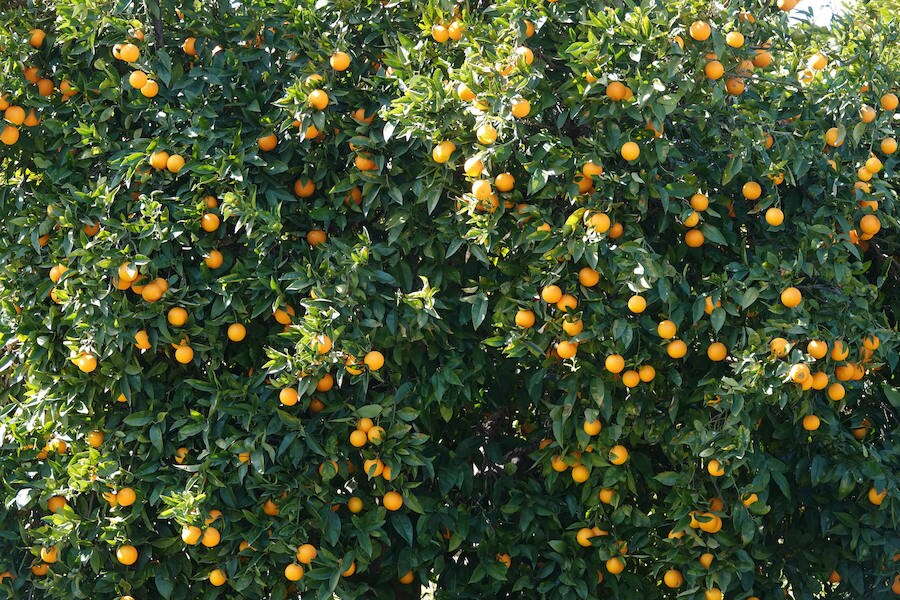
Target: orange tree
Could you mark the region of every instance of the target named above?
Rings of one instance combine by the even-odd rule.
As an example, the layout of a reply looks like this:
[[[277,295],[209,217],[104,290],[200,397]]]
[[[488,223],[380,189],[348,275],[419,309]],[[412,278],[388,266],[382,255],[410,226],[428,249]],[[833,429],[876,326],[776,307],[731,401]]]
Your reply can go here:
[[[881,62],[898,35],[876,22],[844,22],[829,36],[810,37],[787,18],[794,0],[715,6],[692,1],[476,0],[196,3],[61,0],[4,3],[0,87],[5,120],[0,151],[2,398],[0,402],[0,589],[9,598],[406,598],[426,589],[447,598],[875,598],[898,594],[897,304],[896,87],[897,66]]]

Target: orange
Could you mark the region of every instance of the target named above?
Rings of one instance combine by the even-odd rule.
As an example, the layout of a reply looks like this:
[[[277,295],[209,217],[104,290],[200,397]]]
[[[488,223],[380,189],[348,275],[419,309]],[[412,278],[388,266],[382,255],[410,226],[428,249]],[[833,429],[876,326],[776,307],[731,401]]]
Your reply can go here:
[[[707,196],[701,193],[695,193],[690,200],[690,204],[693,210],[698,212],[702,212],[708,209],[709,204],[709,200]]]
[[[667,353],[671,358],[676,359],[683,358],[686,354],[687,350],[687,346],[683,341],[679,340],[673,340],[667,344],[666,349]]]
[[[148,79],[147,75],[143,71],[137,70],[131,73],[129,77],[129,83],[133,88],[137,89],[141,89],[147,83]]]
[[[10,106],[5,111],[4,116],[7,121],[14,125],[22,125],[26,117],[25,110],[19,106]]]
[[[358,448],[364,447],[368,440],[366,433],[358,429],[353,431],[350,435],[349,440],[352,446]]]
[[[572,319],[568,316],[563,320],[562,327],[566,334],[570,336],[575,336],[581,333],[583,330],[584,325],[581,319],[570,320]]]
[[[677,333],[677,326],[673,321],[669,320],[664,320],[659,323],[657,327],[657,332],[660,337],[664,339],[670,339],[674,337]]]
[[[168,159],[166,163],[166,169],[173,173],[177,173],[184,167],[185,163],[185,159],[181,155],[177,154],[172,154]]]
[[[475,198],[480,201],[487,201],[493,193],[491,183],[483,179],[472,182],[472,193]]]
[[[202,545],[209,548],[214,547],[218,545],[221,539],[221,535],[217,529],[213,527],[208,527],[203,533],[201,540]]]
[[[613,101],[620,101],[624,100],[627,94],[627,88],[621,81],[611,81],[607,86],[605,92],[608,98]]]
[[[628,308],[632,313],[639,314],[645,311],[647,306],[647,302],[642,296],[638,295],[634,295],[629,298],[627,304]]]
[[[193,349],[183,342],[175,351],[175,357],[178,362],[183,364],[187,364],[193,360],[194,354]]]
[[[181,538],[185,544],[192,545],[198,544],[202,536],[202,532],[200,528],[192,525],[188,526],[184,526],[181,533]]]
[[[535,321],[535,315],[533,311],[524,309],[520,309],[515,316],[515,322],[517,326],[526,329],[530,328],[534,325]]]
[[[625,565],[624,561],[619,557],[612,557],[606,561],[605,565],[608,572],[614,575],[618,575],[624,571]]]
[[[825,134],[825,141],[828,146],[834,147],[838,147],[842,145],[844,141],[844,138],[839,128],[833,127],[827,130]]]
[[[475,99],[476,97],[474,92],[464,83],[460,83],[456,89],[457,96],[463,101],[467,102]]]
[[[704,592],[704,600],[723,600],[723,594],[721,590],[717,588],[710,588]]]
[[[783,223],[784,219],[784,213],[779,208],[773,207],[767,210],[765,214],[765,219],[767,223],[771,226],[775,227],[779,226]]]
[[[48,548],[41,548],[40,553],[41,560],[42,560],[46,563],[52,564],[57,562],[57,546],[52,546]]]
[[[864,123],[870,123],[875,120],[877,114],[874,108],[863,103],[859,110],[859,114],[860,120]]]
[[[787,355],[789,347],[789,342],[785,338],[777,337],[771,340],[769,344],[770,351],[777,357],[783,357]]]
[[[531,110],[531,106],[530,102],[526,99],[517,99],[512,103],[511,107],[511,111],[512,115],[516,118],[525,118],[530,114]]]
[[[865,234],[873,235],[879,232],[881,228],[881,223],[877,216],[871,214],[867,214],[860,219],[859,226],[860,230]]]
[[[311,564],[317,555],[317,548],[311,544],[307,543],[298,547],[296,553],[297,561],[303,564]]]
[[[634,142],[627,142],[622,145],[620,151],[621,155],[625,160],[630,161],[636,160],[639,156],[640,152],[639,146]]]
[[[225,584],[227,580],[227,577],[225,573],[222,569],[215,569],[210,572],[208,577],[211,585],[219,587]]]
[[[585,421],[583,424],[583,429],[587,435],[592,436],[596,435],[600,433],[602,429],[602,424],[599,420],[595,420],[591,421]]]
[[[286,406],[292,406],[296,404],[299,398],[298,391],[294,388],[289,387],[287,388],[283,388],[279,393],[279,399],[281,403]]]
[[[384,495],[382,504],[387,510],[392,511],[397,511],[402,507],[403,503],[403,498],[399,493],[394,491],[390,491]]]
[[[317,110],[324,110],[328,105],[330,100],[328,94],[323,90],[319,89],[315,89],[308,95],[308,102],[309,106]]]
[[[448,34],[450,38],[455,41],[459,41],[462,37],[463,32],[465,28],[459,21],[453,21],[447,28]],[[409,573],[410,579],[410,583],[412,580],[412,572]],[[401,577],[401,583],[407,583],[403,582]]]
[[[432,26],[431,33],[432,38],[437,42],[442,44],[447,42],[449,40],[450,36],[448,28],[440,24],[436,24]]]
[[[811,69],[818,70],[824,70],[828,63],[828,59],[822,52],[817,52],[810,58],[808,64]]]
[[[802,293],[795,287],[791,286],[782,291],[780,298],[783,305],[789,308],[793,308],[799,305],[802,300]]]
[[[698,248],[703,245],[705,241],[705,237],[701,231],[697,229],[689,229],[685,234],[685,242],[688,247],[694,248]]]
[[[515,179],[510,173],[502,173],[497,175],[495,179],[494,184],[498,191],[503,192],[508,192],[514,189]]]
[[[362,511],[363,505],[363,501],[359,498],[354,496],[348,499],[347,505],[348,509],[351,513],[357,514]]]
[[[720,342],[714,342],[708,346],[707,351],[707,355],[710,360],[718,362],[723,360],[727,357],[728,353],[726,346]]]
[[[872,174],[876,174],[881,171],[883,167],[883,164],[877,157],[873,156],[866,160],[865,165],[866,170],[872,173]]]
[[[758,68],[765,68],[771,65],[773,59],[772,55],[769,51],[762,49],[756,49],[754,52],[753,65]]]
[[[385,359],[383,354],[376,350],[372,350],[365,355],[363,362],[371,371],[378,371],[384,365]]]
[[[165,169],[169,158],[168,152],[164,151],[157,151],[152,153],[150,157],[150,161],[151,166],[158,170]]]
[[[243,340],[246,336],[246,329],[244,325],[239,323],[234,323],[228,326],[227,335],[230,340],[234,342],[239,342]]]
[[[464,164],[464,171],[468,176],[473,177],[479,177],[483,171],[484,166],[481,160],[477,157],[472,157],[466,160]]]
[[[196,38],[192,37],[187,37],[184,41],[182,45],[182,49],[184,53],[190,56],[197,56],[196,47]]]
[[[380,443],[384,438],[386,434],[384,429],[379,426],[375,426],[368,430],[367,434],[368,440],[372,443]]]
[[[577,343],[568,341],[563,341],[558,343],[556,351],[560,358],[564,359],[568,359],[572,358],[576,355],[577,351]]]
[[[726,80],[726,90],[729,94],[737,96],[742,94],[745,89],[745,85],[742,79],[737,77],[733,77]]]
[[[887,494],[887,490],[883,489],[879,494],[875,487],[871,487],[868,492],[867,496],[870,503],[876,506],[880,506],[885,498]]]
[[[634,370],[628,370],[622,373],[622,381],[625,386],[629,388],[636,387],[640,381],[640,377],[638,372]]]
[[[706,22],[698,20],[691,24],[689,31],[691,38],[697,41],[705,41],[711,36],[711,28]]]
[[[576,534],[576,541],[580,546],[585,547],[590,547],[592,544],[591,539],[594,535],[593,530],[590,528],[585,527],[578,530]]]
[[[563,294],[559,301],[557,301],[556,305],[557,309],[563,312],[576,309],[578,305],[578,302],[576,298],[570,294]]]
[[[790,379],[796,383],[804,384],[811,376],[808,366],[802,363],[793,364],[789,372]]]
[[[819,417],[815,415],[805,415],[802,421],[802,425],[805,430],[810,431],[815,431],[820,427],[821,421]]]
[[[35,48],[39,48],[42,46],[45,39],[46,33],[42,30],[38,28],[30,30],[29,44]]]
[[[285,567],[284,574],[286,578],[290,581],[298,581],[303,578],[305,573],[303,567],[294,563],[291,563]]]
[[[678,570],[674,569],[670,569],[665,572],[663,579],[664,583],[668,588],[674,589],[678,588],[682,586],[684,581],[682,574]]]
[[[497,140],[497,131],[490,123],[485,123],[478,127],[476,131],[476,137],[480,144],[491,145]]]
[[[219,228],[220,224],[220,219],[216,214],[212,213],[205,213],[201,218],[201,227],[204,231],[209,232],[214,232]]]
[[[48,79],[39,79],[36,83],[40,95],[46,97],[52,95],[54,88],[53,82]]]
[[[814,359],[822,359],[827,355],[828,351],[828,345],[824,341],[818,340],[811,340],[807,346],[807,353],[811,355]]]
[[[629,460],[629,452],[623,445],[614,445],[609,452],[609,461],[614,465],[623,465]]]
[[[140,55],[140,51],[138,47],[130,43],[122,45],[119,51],[119,57],[124,61],[130,63],[136,62]]]
[[[0,134],[0,140],[4,144],[8,146],[13,145],[17,142],[20,136],[20,132],[17,128],[10,125],[6,125],[3,130]]]
[[[295,181],[294,186],[294,192],[298,197],[305,198],[312,196],[316,189],[314,182],[308,178],[300,178]]]
[[[840,340],[836,340],[833,345],[831,352],[831,356],[832,360],[837,361],[842,361],[846,359],[849,355],[849,348],[845,347],[844,343]]]
[[[753,181],[749,181],[744,184],[742,188],[742,193],[745,198],[749,200],[754,200],[758,199],[761,195],[762,191],[761,187],[758,183]]]
[[[596,232],[601,234],[606,232],[610,229],[611,221],[607,215],[603,213],[594,213],[589,220],[591,226]]]
[[[217,250],[211,250],[204,259],[204,262],[207,267],[211,269],[217,269],[221,267],[223,263],[223,256],[221,252]]]
[[[711,553],[704,553],[699,557],[699,561],[702,566],[708,570],[713,561],[714,557]]]
[[[555,304],[560,301],[563,295],[561,290],[558,286],[554,285],[544,287],[541,293],[542,299],[549,304]]]
[[[724,68],[721,62],[717,60],[713,60],[704,65],[704,72],[706,77],[711,80],[717,80],[721,78],[724,74]]]
[[[572,469],[571,476],[574,482],[579,483],[584,483],[589,478],[590,472],[588,468],[581,464],[577,464]]]
[[[897,141],[893,138],[888,137],[882,140],[880,144],[880,148],[883,153],[889,155],[895,153],[898,147]]]
[[[708,473],[714,477],[719,477],[723,476],[725,472],[722,464],[716,459],[710,459],[707,464],[707,469]]]
[[[130,506],[134,504],[136,500],[136,494],[134,490],[130,487],[126,487],[119,490],[116,494],[117,501],[120,506]]]
[[[351,60],[349,54],[341,51],[335,51],[329,59],[330,66],[336,71],[341,72],[345,71],[349,68]]]
[[[893,111],[897,108],[900,103],[897,96],[893,93],[887,93],[881,96],[880,101],[881,105],[884,110]]]
[[[456,149],[456,145],[450,141],[442,141],[433,148],[432,153],[432,157],[436,163],[443,164],[448,162],[452,154]]]
[[[625,361],[622,356],[617,354],[609,355],[605,360],[605,368],[611,373],[616,374],[621,373],[624,369],[625,365]]]
[[[178,307],[174,307],[168,311],[167,319],[170,324],[177,327],[183,326],[186,322],[188,318],[188,313],[184,308]]]
[[[124,565],[129,566],[133,564],[137,561],[138,555],[137,549],[131,545],[122,545],[116,551],[117,561]]]
[[[277,136],[273,133],[262,137],[257,140],[258,148],[264,152],[273,150],[277,146],[278,140]]]
[[[159,86],[157,82],[153,80],[148,80],[144,86],[139,89],[142,95],[148,98],[153,98],[158,95],[159,90]]]

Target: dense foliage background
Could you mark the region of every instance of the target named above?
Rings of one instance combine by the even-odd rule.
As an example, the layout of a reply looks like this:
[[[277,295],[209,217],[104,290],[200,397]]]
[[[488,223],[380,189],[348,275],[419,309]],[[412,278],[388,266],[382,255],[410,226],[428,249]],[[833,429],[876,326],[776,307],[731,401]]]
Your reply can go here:
[[[0,307],[4,350],[0,364],[0,592],[10,598],[405,598],[429,587],[437,598],[590,598],[654,599],[887,598],[900,594],[898,515],[898,344],[897,23],[861,10],[817,32],[788,18],[794,0],[720,5],[681,0],[277,1],[199,3],[60,0],[4,3],[0,19],[0,103],[6,119],[0,138]]]

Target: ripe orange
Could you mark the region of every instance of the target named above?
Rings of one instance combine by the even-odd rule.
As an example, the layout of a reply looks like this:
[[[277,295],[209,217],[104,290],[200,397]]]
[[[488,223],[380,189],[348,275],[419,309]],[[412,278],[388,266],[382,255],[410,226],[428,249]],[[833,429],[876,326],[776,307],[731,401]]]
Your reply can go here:
[[[687,347],[685,343],[681,340],[673,340],[667,344],[666,349],[667,353],[671,358],[676,359],[682,358],[686,355]]]
[[[535,321],[535,315],[533,311],[525,309],[520,309],[515,316],[515,322],[517,326],[526,329],[530,328],[534,325]]]
[[[216,587],[219,587],[225,584],[227,580],[227,576],[222,569],[215,569],[210,572],[208,577],[210,584]]]
[[[879,493],[874,486],[869,489],[867,496],[870,503],[876,506],[880,506],[886,497],[887,493],[887,489],[884,489]]]
[[[157,151],[152,153],[149,161],[152,167],[159,170],[165,169],[169,159],[169,154],[165,151]]]
[[[685,242],[688,247],[694,248],[698,248],[702,246],[705,241],[705,236],[700,230],[696,229],[689,229],[685,234]]]
[[[711,36],[711,28],[706,22],[698,20],[691,24],[689,31],[691,38],[697,41],[705,41]]]
[[[639,314],[646,310],[647,304],[646,299],[639,295],[634,295],[629,298],[627,304],[628,308],[632,313]]]
[[[382,504],[387,510],[392,511],[397,511],[402,507],[403,503],[403,498],[398,492],[394,491],[389,491],[384,495]]]
[[[221,252],[217,250],[211,250],[204,259],[204,263],[208,268],[213,269],[217,269],[221,267],[223,263],[223,256]]]
[[[130,63],[136,62],[140,55],[140,50],[136,45],[129,43],[122,45],[119,51],[119,58],[124,61]]]
[[[273,133],[262,137],[257,140],[258,147],[261,151],[265,152],[273,150],[278,144],[278,137]]]
[[[512,102],[511,111],[512,115],[516,118],[525,118],[530,114],[531,110],[531,106],[530,102],[526,99],[518,99]]]
[[[627,95],[627,88],[621,81],[611,81],[607,86],[605,92],[609,99],[615,102],[624,100]]]
[[[576,355],[577,351],[577,343],[568,341],[562,341],[557,344],[556,351],[560,358],[565,359],[571,359]]]
[[[363,501],[358,497],[354,496],[348,499],[347,504],[348,510],[352,513],[357,514],[362,511],[363,507]]]
[[[745,85],[742,79],[737,77],[733,77],[726,80],[726,90],[729,94],[737,96],[742,94],[745,90]]]
[[[298,547],[296,551],[296,557],[298,561],[303,564],[311,564],[317,555],[317,548],[311,544],[307,543]]]
[[[707,63],[704,67],[704,72],[706,77],[711,80],[717,80],[721,78],[724,74],[724,68],[721,62],[717,60],[712,60]]]
[[[707,469],[708,473],[714,477],[720,477],[724,475],[725,471],[723,465],[716,459],[710,459],[707,464]]]
[[[494,184],[497,190],[501,192],[508,192],[514,189],[515,179],[510,173],[502,173],[497,175],[494,181]]]
[[[166,163],[166,169],[172,173],[176,174],[184,167],[185,163],[185,159],[181,155],[177,154],[172,154],[168,159]]]
[[[710,588],[704,592],[704,600],[723,600],[723,595],[722,591],[718,588]]]
[[[614,575],[617,575],[623,572],[625,568],[625,564],[623,560],[619,557],[612,557],[606,561],[605,565],[608,572]]]
[[[372,350],[365,355],[363,362],[371,371],[378,371],[384,365],[385,359],[384,355],[380,352],[376,350]]]
[[[757,182],[753,181],[748,181],[743,185],[742,189],[742,193],[745,198],[749,200],[754,200],[758,199],[761,195],[762,191],[761,186]]]
[[[542,299],[549,304],[555,304],[561,300],[562,296],[562,290],[558,286],[554,285],[550,285],[543,288],[541,295]]]
[[[476,131],[476,137],[479,143],[486,145],[491,145],[497,140],[497,131],[494,126],[488,123],[485,123],[478,127]]]
[[[803,428],[808,431],[815,431],[820,427],[821,421],[819,417],[813,414],[804,416],[802,423]]]
[[[896,110],[900,103],[896,94],[892,93],[887,93],[881,96],[880,101],[881,105],[884,110],[892,111]]]
[[[358,448],[364,447],[368,440],[366,433],[358,429],[352,431],[349,437],[349,440],[352,446]]]
[[[132,545],[122,545],[116,551],[117,561],[124,565],[129,566],[133,564],[137,561],[138,555],[137,549]]]
[[[621,373],[625,366],[625,361],[622,356],[617,354],[609,355],[605,360],[605,368],[611,373],[616,374]]]
[[[602,423],[596,419],[592,421],[585,421],[583,424],[583,429],[587,435],[592,436],[598,435],[602,429]]]
[[[194,356],[194,352],[192,348],[185,343],[183,343],[175,350],[175,357],[178,362],[182,364],[186,364],[192,361]]]
[[[634,370],[626,370],[621,376],[623,384],[627,387],[630,388],[636,387],[640,381],[640,377],[638,372]]]
[[[9,106],[5,111],[4,116],[7,121],[13,125],[22,125],[26,116],[25,110],[19,106]]]
[[[623,445],[614,445],[609,452],[609,460],[612,465],[623,465],[629,460],[629,452]]]
[[[589,267],[583,267],[579,272],[579,283],[586,287],[594,287],[599,281],[600,276],[597,271]]]
[[[620,150],[621,155],[625,160],[630,161],[636,160],[640,154],[640,149],[638,145],[634,142],[629,141],[623,144]]]
[[[211,213],[205,213],[201,218],[201,227],[204,231],[209,232],[214,232],[219,228],[220,224],[220,220],[217,214]]]
[[[433,148],[432,152],[432,156],[435,162],[442,164],[448,162],[452,154],[456,149],[456,145],[450,141],[442,141]]]
[[[728,353],[726,346],[720,342],[714,342],[708,346],[707,351],[707,355],[710,360],[718,362],[723,360],[727,357]]]
[[[30,30],[29,44],[35,48],[40,48],[43,44],[45,39],[46,33],[42,30],[38,28]]]
[[[771,226],[775,227],[779,226],[783,223],[784,219],[784,215],[783,211],[775,207],[771,207],[766,211],[765,215],[765,219],[767,223]]]
[[[316,89],[311,91],[308,97],[308,103],[310,107],[320,111],[325,109],[328,105],[330,100],[328,95],[324,90]]]
[[[202,530],[198,527],[191,525],[182,527],[181,538],[185,544],[192,545],[198,544],[202,536]]]
[[[279,393],[279,399],[282,404],[286,406],[292,406],[296,404],[299,398],[298,391],[294,388],[289,387],[287,388],[283,388]]]
[[[589,222],[594,231],[600,234],[607,232],[611,226],[611,220],[606,214],[599,212],[592,215]]]
[[[693,210],[698,212],[702,212],[708,209],[709,203],[709,198],[705,195],[701,193],[695,193],[690,200],[690,204]]]
[[[188,313],[183,307],[174,307],[168,311],[167,318],[168,322],[172,325],[178,327],[184,326],[188,318]]]
[[[209,548],[217,546],[220,542],[221,536],[219,532],[216,528],[212,527],[208,527],[203,533],[201,540],[202,545]]]
[[[137,70],[131,73],[129,77],[129,84],[134,88],[140,90],[148,81],[148,77],[143,71]]]
[[[859,114],[860,120],[864,123],[870,123],[875,120],[877,114],[874,108],[865,104],[863,104],[859,110]]]
[[[342,51],[335,51],[329,59],[330,66],[336,71],[341,72],[345,71],[349,68],[351,60],[350,55]]]
[[[684,581],[682,574],[678,570],[674,569],[668,569],[664,575],[663,580],[665,585],[671,589],[676,589],[682,586]]]
[[[780,298],[783,305],[789,308],[797,307],[802,302],[802,293],[795,287],[791,286],[782,291]]]
[[[864,234],[872,236],[878,233],[881,228],[881,223],[878,217],[872,214],[867,214],[862,217],[859,223],[859,228]]]
[[[41,561],[42,559],[45,563],[52,564],[57,562],[57,546],[52,546],[48,548],[41,548],[40,553]]]
[[[244,325],[239,323],[234,323],[228,326],[227,335],[230,340],[234,342],[239,342],[243,340],[246,336],[246,329]]]
[[[565,333],[570,336],[575,336],[581,333],[583,330],[584,325],[582,319],[572,319],[569,315],[563,319],[562,327]]]
[[[583,483],[589,479],[590,473],[589,469],[582,464],[577,464],[572,469],[571,476],[574,482],[579,483]]]
[[[298,581],[303,578],[305,572],[302,566],[292,563],[285,567],[284,574],[286,578],[290,581]]]
[[[677,333],[677,326],[673,321],[669,320],[664,320],[659,323],[657,327],[657,332],[659,336],[663,339],[670,339],[674,337]]]
[[[10,125],[6,125],[3,130],[0,134],[0,140],[4,144],[8,146],[14,145],[19,140],[20,134],[19,130],[15,127]]]
[[[880,148],[883,153],[889,155],[894,153],[897,151],[898,145],[897,141],[893,138],[888,137],[882,140],[880,144]]]

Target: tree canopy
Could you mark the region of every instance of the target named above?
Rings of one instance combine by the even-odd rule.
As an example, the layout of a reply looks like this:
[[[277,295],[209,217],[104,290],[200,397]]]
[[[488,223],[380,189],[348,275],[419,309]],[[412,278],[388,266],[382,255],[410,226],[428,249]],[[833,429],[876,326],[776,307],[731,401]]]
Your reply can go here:
[[[898,28],[882,20],[846,17],[819,35],[788,19],[797,0],[724,5],[678,0],[354,0],[216,2],[58,0],[8,3],[0,16],[0,217],[0,330],[3,336],[0,408],[0,592],[10,598],[411,598],[428,588],[439,598],[655,599],[888,598],[900,594],[898,460],[900,254],[897,235]]]

